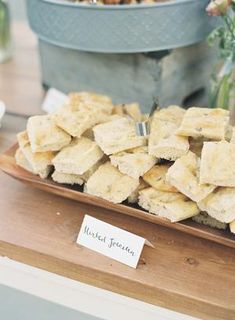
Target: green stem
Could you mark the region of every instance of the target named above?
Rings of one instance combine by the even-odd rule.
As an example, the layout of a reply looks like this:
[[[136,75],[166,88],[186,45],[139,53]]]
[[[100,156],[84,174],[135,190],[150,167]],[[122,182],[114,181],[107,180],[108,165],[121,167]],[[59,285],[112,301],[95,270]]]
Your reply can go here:
[[[230,85],[229,81],[231,74],[227,75],[226,75],[222,78],[218,92],[217,101],[217,107],[223,108],[224,109],[228,109],[229,107],[229,101]]]
[[[8,46],[10,39],[10,31],[9,22],[10,18],[9,15],[9,11],[8,6],[6,2],[2,0],[0,0],[0,47],[5,48]]]

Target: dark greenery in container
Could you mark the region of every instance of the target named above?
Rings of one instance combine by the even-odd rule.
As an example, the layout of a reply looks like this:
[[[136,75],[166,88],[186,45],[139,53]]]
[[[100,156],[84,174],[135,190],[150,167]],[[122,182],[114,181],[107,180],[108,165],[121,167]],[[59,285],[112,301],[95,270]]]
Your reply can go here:
[[[228,109],[235,106],[235,0],[214,0],[208,5],[207,10],[208,14],[215,16],[221,16],[221,25],[212,32],[208,38],[209,45],[217,45],[219,54],[220,64],[220,68],[217,72],[215,71],[212,76],[210,97],[209,98],[209,105],[212,107],[218,107]]]

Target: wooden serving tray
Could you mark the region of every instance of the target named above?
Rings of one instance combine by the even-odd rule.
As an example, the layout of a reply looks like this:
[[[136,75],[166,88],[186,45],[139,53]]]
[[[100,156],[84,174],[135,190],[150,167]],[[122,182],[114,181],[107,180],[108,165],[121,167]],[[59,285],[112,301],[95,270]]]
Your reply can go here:
[[[0,156],[0,169],[9,175],[36,188],[67,198],[95,206],[102,207],[118,213],[135,217],[147,221],[184,232],[192,235],[198,237],[210,240],[230,247],[235,248],[235,235],[230,233],[229,230],[219,230],[197,223],[190,219],[185,220],[181,222],[173,223],[166,219],[149,213],[141,208],[137,205],[131,205],[127,203],[119,204],[115,204],[103,199],[82,192],[83,188],[79,186],[73,187],[55,183],[50,178],[46,179],[42,179],[18,166],[15,161],[14,155],[17,148],[18,148],[18,144],[14,144],[10,149]]]

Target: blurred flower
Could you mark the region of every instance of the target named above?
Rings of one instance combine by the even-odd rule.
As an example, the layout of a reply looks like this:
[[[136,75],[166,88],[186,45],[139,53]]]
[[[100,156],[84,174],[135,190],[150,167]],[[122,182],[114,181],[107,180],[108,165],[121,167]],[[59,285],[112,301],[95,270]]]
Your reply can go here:
[[[234,1],[235,0],[212,0],[207,7],[206,10],[208,14],[208,15],[213,16],[225,15],[226,14],[229,7]]]

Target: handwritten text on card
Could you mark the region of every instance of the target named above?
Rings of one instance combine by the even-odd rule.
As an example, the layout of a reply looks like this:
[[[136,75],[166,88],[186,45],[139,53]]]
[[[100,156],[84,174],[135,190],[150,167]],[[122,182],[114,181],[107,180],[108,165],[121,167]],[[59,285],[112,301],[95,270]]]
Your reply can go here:
[[[85,215],[77,240],[77,243],[95,251],[103,254],[123,263],[135,268],[137,266],[141,252],[145,243],[145,239],[132,233],[126,231],[94,218],[88,215]]]

